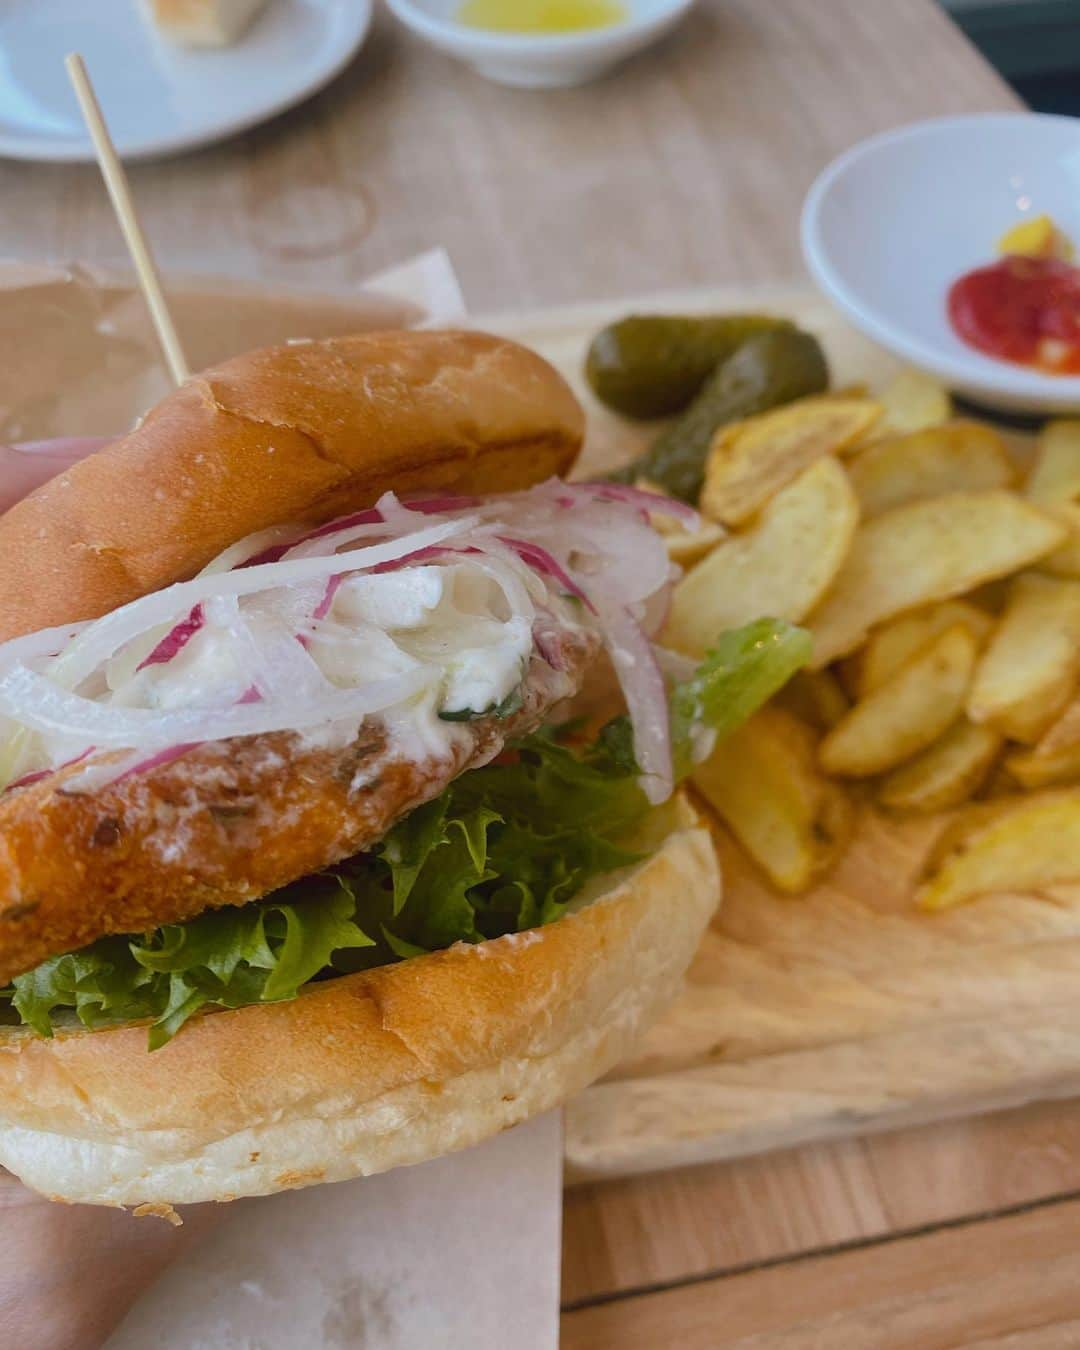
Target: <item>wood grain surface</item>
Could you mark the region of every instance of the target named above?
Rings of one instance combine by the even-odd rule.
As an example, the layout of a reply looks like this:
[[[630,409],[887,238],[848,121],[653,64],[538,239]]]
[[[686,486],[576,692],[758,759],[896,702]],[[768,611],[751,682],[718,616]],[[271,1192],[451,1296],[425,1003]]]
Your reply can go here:
[[[1015,98],[931,0],[700,0],[692,18],[670,39],[594,86],[545,94],[502,90],[414,42],[381,13],[370,45],[331,87],[305,106],[219,148],[132,170],[134,188],[159,258],[169,270],[234,275],[346,293],[368,273],[438,243],[448,246],[474,311],[502,311],[702,285],[775,281],[800,274],[796,220],[803,192],[828,159],[861,137],[922,116],[1017,107]],[[1080,1106],[1062,1103],[644,1177],[583,1186],[568,1193],[564,1245],[565,1342],[569,1350],[680,1346],[685,1350],[753,1344],[755,1350],[935,1346],[1029,1350],[1080,1346],[1080,1200]],[[27,259],[121,261],[123,249],[94,169],[0,162],[0,250]]]
[[[332,289],[436,244],[447,245],[473,310],[505,310],[710,282],[771,280],[798,274],[797,212],[808,184],[830,158],[863,136],[921,116],[1014,107],[1014,98],[931,0],[700,0],[690,17],[671,37],[601,81],[576,89],[527,93],[496,86],[411,38],[383,12],[360,56],[326,91],[304,106],[222,146],[130,170],[133,190],[160,263],[171,270],[242,275]],[[0,247],[9,257],[119,261],[124,253],[96,168],[0,162]]]

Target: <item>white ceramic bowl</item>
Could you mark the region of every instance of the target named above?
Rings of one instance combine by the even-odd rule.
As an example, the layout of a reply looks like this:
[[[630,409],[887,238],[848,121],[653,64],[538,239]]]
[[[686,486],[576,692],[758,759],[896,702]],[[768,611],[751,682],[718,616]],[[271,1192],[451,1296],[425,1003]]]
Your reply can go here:
[[[964,116],[920,122],[864,141],[835,160],[813,184],[803,208],[801,230],[804,256],[816,283],[857,328],[907,362],[937,376],[963,395],[991,407],[1036,414],[1080,411],[1080,376],[1054,376],[989,357],[967,346],[952,331],[946,316],[946,292],[958,275],[995,259],[997,238],[1024,217],[1047,213],[1080,246],[1080,119],[1019,113]]]
[[[388,0],[389,8],[400,21],[433,46],[468,63],[487,78],[506,85],[537,88],[577,85],[593,78],[668,32],[690,8],[695,0],[624,0],[629,16],[616,24],[562,34],[542,35],[485,30],[458,22],[454,17],[461,7],[461,0]]]

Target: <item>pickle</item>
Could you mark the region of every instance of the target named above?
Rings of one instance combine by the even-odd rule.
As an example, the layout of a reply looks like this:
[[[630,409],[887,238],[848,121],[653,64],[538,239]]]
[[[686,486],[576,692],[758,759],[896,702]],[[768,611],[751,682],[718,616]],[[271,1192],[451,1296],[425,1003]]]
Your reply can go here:
[[[766,316],[737,314],[724,316],[687,316],[631,315],[603,329],[592,341],[585,362],[586,378],[597,397],[613,410],[631,418],[646,419],[671,416],[685,409],[720,363],[728,359],[745,340],[761,332],[792,328],[790,321]]]
[[[808,395],[822,393],[828,386],[828,367],[820,344],[809,334],[792,327],[760,333],[747,339],[712,375],[683,415],[660,435],[651,447],[631,465],[612,476],[621,481],[649,480],[675,497],[696,505],[703,482],[705,463],[713,436],[720,427]]]

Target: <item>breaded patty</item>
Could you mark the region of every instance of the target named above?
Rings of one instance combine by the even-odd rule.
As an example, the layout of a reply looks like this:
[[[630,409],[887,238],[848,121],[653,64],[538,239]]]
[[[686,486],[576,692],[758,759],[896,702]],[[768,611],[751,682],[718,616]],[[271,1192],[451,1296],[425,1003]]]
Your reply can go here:
[[[488,717],[459,725],[449,757],[405,758],[378,719],[367,720],[350,743],[339,749],[310,748],[294,733],[271,733],[204,744],[167,763],[88,792],[64,789],[86,769],[85,761],[0,797],[0,985],[52,955],[77,949],[107,934],[137,932],[195,917],[204,910],[252,901],[290,882],[372,847],[404,814],[439,795],[454,778],[493,759],[508,740],[538,728],[567,690],[567,676],[576,690],[598,647],[597,640],[583,633],[567,639],[561,653],[561,673],[534,655],[522,687],[522,708],[507,719]]]

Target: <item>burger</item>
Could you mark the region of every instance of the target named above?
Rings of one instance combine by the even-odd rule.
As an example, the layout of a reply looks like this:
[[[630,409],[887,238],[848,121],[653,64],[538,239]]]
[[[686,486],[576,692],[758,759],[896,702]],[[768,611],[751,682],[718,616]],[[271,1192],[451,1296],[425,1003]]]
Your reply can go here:
[[[716,739],[772,694],[806,655],[801,633],[768,621],[722,637],[699,668],[654,644],[675,572],[650,518],[688,509],[622,484],[568,482],[583,436],[583,414],[563,380],[533,352],[482,333],[390,332],[255,351],[188,380],[128,435],[79,462],[0,516],[0,1161],[31,1187],[56,1200],[136,1207],[168,1215],[174,1205],[247,1196],[377,1172],[467,1146],[558,1103],[609,1069],[676,990],[720,895],[709,834],[677,786]]]

